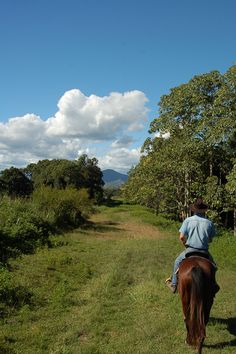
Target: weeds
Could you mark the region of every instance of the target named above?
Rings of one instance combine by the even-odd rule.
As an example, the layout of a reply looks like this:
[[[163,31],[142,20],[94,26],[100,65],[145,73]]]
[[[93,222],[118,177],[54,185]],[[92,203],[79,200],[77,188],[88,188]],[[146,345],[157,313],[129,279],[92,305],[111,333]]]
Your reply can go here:
[[[128,205],[121,205],[112,208],[102,207],[99,214],[92,216],[93,225],[97,223],[105,228],[90,227],[54,237],[56,247],[38,249],[34,255],[25,255],[20,259],[11,261],[12,274],[3,274],[6,289],[10,289],[13,283],[28,289],[31,296],[25,298],[14,312],[5,314],[1,321],[0,352],[23,354],[64,354],[96,353],[107,354],[137,354],[193,353],[192,349],[185,346],[184,341],[186,335],[179,298],[168,291],[163,282],[171,271],[174,259],[181,249],[178,239],[178,231],[172,231],[167,228],[168,232],[161,232],[149,223],[156,225],[155,215],[142,208]],[[207,327],[207,337],[203,353],[212,354],[220,349],[221,354],[235,352],[235,295],[232,286],[236,280],[235,269],[236,261],[234,257],[235,243],[231,236],[225,234],[216,239],[212,245],[212,252],[219,267],[217,278],[222,290],[216,296],[211,315],[212,319]],[[130,229],[134,224],[136,232],[130,233]],[[228,261],[224,258],[227,254],[232,258]],[[143,234],[141,239],[138,233],[141,228]],[[150,228],[154,235],[149,238]],[[106,227],[112,224],[112,228]]]

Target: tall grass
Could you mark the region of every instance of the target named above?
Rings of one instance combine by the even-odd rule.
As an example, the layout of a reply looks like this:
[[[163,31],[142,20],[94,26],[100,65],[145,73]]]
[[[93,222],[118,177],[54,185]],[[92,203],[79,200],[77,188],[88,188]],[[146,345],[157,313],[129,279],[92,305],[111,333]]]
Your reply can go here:
[[[77,190],[73,188],[68,188],[64,190],[54,189],[48,187],[44,187],[35,191],[31,199],[22,198],[12,199],[5,196],[0,201],[0,233],[1,237],[0,242],[1,249],[0,252],[0,262],[5,263],[9,257],[20,255],[20,254],[33,252],[37,247],[48,244],[49,237],[54,232],[68,228],[73,228],[83,223],[93,210],[93,201],[89,199],[88,193],[85,189]]]
[[[28,290],[28,296],[14,310],[1,314],[0,353],[23,354],[70,354],[89,353],[112,354],[123,353],[132,354],[141,353],[145,354],[194,353],[192,349],[184,345],[185,329],[178,295],[174,295],[165,287],[164,280],[170,274],[175,256],[182,250],[178,240],[178,232],[174,226],[174,231],[162,232],[154,226],[156,222],[155,215],[140,207],[121,205],[112,208],[102,207],[99,214],[93,217],[91,225],[66,234],[55,237],[55,247],[39,249],[34,255],[25,255],[20,259],[10,261],[10,266],[13,271],[10,279],[6,279],[6,287],[10,288],[13,281],[24,289]],[[204,354],[225,353],[234,353],[236,348],[235,337],[236,330],[234,285],[236,280],[235,268],[236,262],[234,257],[235,241],[230,234],[218,236],[212,245],[212,252],[218,264],[217,278],[222,290],[217,294],[211,313],[211,320],[207,328],[207,336]],[[142,237],[130,233],[130,226],[142,230]],[[228,254],[233,258],[228,262],[224,257]],[[152,234],[150,238],[150,226]]]

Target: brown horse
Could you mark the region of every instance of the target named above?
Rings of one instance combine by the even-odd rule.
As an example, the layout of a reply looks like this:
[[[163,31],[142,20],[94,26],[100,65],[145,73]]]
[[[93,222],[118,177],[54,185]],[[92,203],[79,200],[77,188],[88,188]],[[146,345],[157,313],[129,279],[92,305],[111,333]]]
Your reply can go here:
[[[181,263],[178,276],[178,289],[182,303],[183,313],[187,331],[186,343],[197,348],[198,354],[202,354],[202,348],[206,333],[206,326],[208,322],[211,308],[212,306],[215,294],[218,290],[215,280],[215,275],[216,267],[208,260],[199,256],[190,256]]]

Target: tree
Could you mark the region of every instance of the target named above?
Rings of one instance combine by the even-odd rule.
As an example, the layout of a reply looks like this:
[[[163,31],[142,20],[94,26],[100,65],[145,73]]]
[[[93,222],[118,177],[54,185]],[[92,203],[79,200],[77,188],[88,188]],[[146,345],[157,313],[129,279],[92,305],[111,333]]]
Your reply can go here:
[[[205,197],[218,220],[226,209],[228,197],[225,185],[233,167],[232,160],[236,153],[236,122],[235,118],[236,106],[236,67],[232,67],[223,75],[216,71],[194,77],[187,83],[171,89],[169,94],[162,96],[159,105],[159,116],[150,124],[151,137],[147,139],[143,146],[143,155],[139,163],[131,173],[127,184],[123,189],[127,196],[132,194],[132,199],[151,206],[160,212],[167,212],[169,216],[185,218],[189,214],[188,206],[199,195]]]
[[[7,190],[7,185],[5,181],[0,178],[0,194],[4,194]]]
[[[230,197],[230,201],[229,206],[233,209],[234,215],[234,234],[236,237],[236,160],[234,160],[234,165],[232,169],[232,170],[228,176],[228,181],[226,185],[226,188],[229,193]]]
[[[29,164],[24,171],[31,176],[35,188],[43,186],[49,186],[53,188],[64,189],[68,187],[73,187],[77,189],[87,188],[90,198],[98,201],[102,199],[102,187],[104,183],[102,179],[102,173],[98,165],[98,160],[94,158],[90,159],[87,155],[83,155],[77,160],[56,159],[50,160],[42,160],[35,164]]]
[[[98,160],[95,158],[90,158],[85,154],[84,154],[76,161],[76,165],[78,166],[81,173],[83,177],[85,182],[84,187],[88,189],[90,198],[95,199],[99,202],[102,200],[103,194],[103,188],[104,182],[102,178],[103,177],[101,169],[98,166]]]
[[[28,196],[32,193],[33,189],[33,183],[20,169],[13,167],[10,168],[5,170],[1,172],[1,178],[3,189],[10,197],[24,197]]]
[[[32,179],[36,188],[40,186],[49,186],[61,189],[65,189],[68,186],[73,186],[78,189],[83,187],[85,183],[84,178],[79,168],[74,161],[70,161],[65,159],[54,159],[52,160],[42,160],[35,164],[30,164],[26,167],[25,171],[32,176]]]

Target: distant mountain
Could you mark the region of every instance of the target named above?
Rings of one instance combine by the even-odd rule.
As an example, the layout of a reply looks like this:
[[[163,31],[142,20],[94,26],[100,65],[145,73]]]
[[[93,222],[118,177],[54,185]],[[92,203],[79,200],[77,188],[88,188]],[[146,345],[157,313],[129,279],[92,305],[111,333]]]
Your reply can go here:
[[[119,187],[128,180],[128,175],[120,173],[111,169],[107,169],[102,171],[103,175],[103,180],[105,183],[105,187]]]

